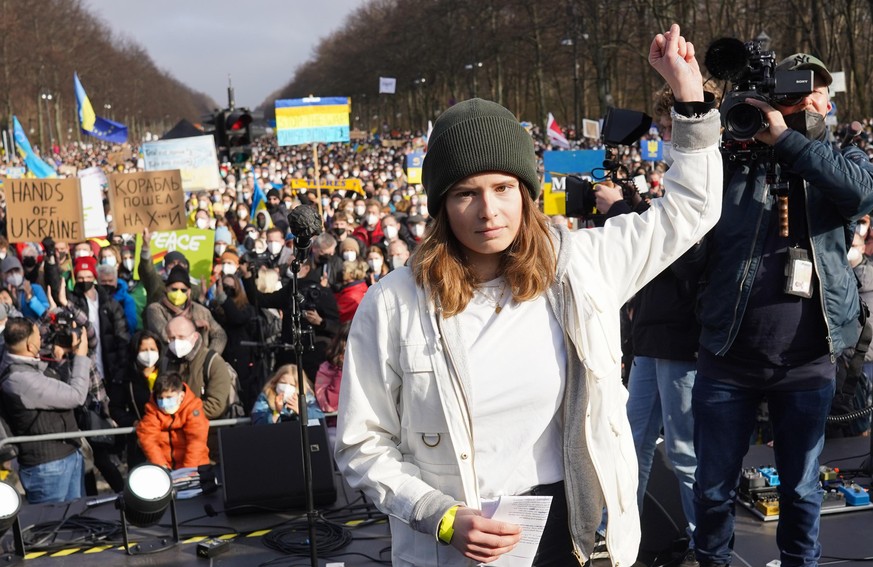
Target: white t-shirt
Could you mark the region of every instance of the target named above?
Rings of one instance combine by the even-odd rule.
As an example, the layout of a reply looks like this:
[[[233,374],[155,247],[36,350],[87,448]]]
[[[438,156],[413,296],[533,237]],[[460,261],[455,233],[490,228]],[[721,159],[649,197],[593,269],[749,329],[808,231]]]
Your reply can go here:
[[[472,391],[468,393],[471,399],[475,464],[481,495],[485,498],[522,493],[537,485],[563,481],[562,429],[559,411],[566,377],[566,354],[563,331],[543,295],[535,300],[518,303],[511,300],[511,294],[501,277],[481,285],[464,311],[457,316],[464,344],[469,345],[467,356],[471,377]],[[502,311],[496,313],[498,303]]]

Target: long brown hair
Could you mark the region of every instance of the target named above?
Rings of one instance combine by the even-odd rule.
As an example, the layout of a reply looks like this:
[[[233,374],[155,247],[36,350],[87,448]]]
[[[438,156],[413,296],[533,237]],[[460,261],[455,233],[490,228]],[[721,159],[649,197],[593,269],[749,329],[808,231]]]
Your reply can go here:
[[[471,265],[466,261],[463,247],[452,231],[444,202],[438,214],[410,261],[415,279],[418,285],[430,290],[432,300],[442,308],[443,316],[450,317],[462,312],[472,298],[475,289],[480,282]],[[515,301],[525,301],[534,299],[542,295],[554,280],[557,262],[555,249],[548,227],[548,219],[536,206],[528,191],[520,183],[519,190],[522,194],[522,215],[518,233],[512,243],[501,255],[500,270],[505,279]]]

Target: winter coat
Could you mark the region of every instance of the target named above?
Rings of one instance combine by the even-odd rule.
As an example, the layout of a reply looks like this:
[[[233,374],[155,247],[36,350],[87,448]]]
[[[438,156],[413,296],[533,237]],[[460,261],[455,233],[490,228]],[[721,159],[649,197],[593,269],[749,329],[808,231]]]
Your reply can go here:
[[[194,467],[209,464],[209,453],[207,445],[209,422],[204,412],[202,402],[187,385],[183,384],[185,395],[177,412],[171,415],[165,413],[159,409],[153,396],[147,403],[144,416],[137,425],[136,432],[141,447],[149,463],[174,469]]]

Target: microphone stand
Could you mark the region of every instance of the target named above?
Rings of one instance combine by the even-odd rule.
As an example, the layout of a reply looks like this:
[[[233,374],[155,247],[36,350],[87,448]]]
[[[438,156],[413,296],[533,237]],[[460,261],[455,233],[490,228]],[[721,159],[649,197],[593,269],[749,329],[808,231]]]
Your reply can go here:
[[[306,497],[306,512],[308,524],[311,567],[318,567],[317,545],[316,538],[316,524],[317,516],[314,504],[314,491],[311,462],[311,449],[309,441],[308,424],[308,412],[303,371],[303,355],[304,347],[302,337],[302,312],[301,305],[303,298],[299,290],[299,280],[300,262],[297,256],[305,250],[298,250],[291,264],[292,278],[291,276],[292,298],[291,312],[294,350],[296,357],[298,401],[298,414],[301,426],[301,437],[304,471],[304,478]]]

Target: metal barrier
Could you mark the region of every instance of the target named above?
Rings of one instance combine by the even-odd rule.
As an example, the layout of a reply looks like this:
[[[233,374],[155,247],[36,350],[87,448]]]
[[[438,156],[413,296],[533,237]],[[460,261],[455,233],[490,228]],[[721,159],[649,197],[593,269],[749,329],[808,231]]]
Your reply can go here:
[[[58,440],[106,435],[122,435],[135,432],[135,427],[119,427],[106,429],[83,431],[77,431],[27,436],[22,436],[8,437],[4,439],[0,439],[0,449],[7,444],[14,444],[43,441]],[[236,418],[209,420],[210,428],[237,425],[251,424],[251,418],[247,417],[242,418]]]

